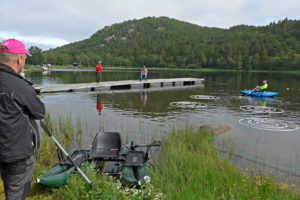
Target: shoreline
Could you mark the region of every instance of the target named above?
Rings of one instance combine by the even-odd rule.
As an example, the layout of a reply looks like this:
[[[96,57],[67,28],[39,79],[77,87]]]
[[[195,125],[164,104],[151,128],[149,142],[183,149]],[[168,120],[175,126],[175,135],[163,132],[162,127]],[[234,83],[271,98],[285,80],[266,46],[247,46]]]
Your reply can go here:
[[[190,71],[209,72],[234,72],[253,73],[267,73],[265,72],[272,73],[299,73],[300,75],[300,70],[291,70],[287,71],[283,70],[276,70],[278,71],[272,70],[254,70],[246,71],[242,70],[226,69],[206,68],[197,69],[185,68],[184,69],[180,68],[167,68],[147,67],[152,70],[159,71]],[[95,67],[75,66],[52,66],[47,68],[50,70],[53,69],[84,69],[93,70],[96,68]],[[134,67],[114,66],[104,66],[104,70],[138,70],[138,71],[142,68],[138,67]],[[43,66],[30,66],[26,65],[25,67],[26,71],[47,71],[41,67]]]

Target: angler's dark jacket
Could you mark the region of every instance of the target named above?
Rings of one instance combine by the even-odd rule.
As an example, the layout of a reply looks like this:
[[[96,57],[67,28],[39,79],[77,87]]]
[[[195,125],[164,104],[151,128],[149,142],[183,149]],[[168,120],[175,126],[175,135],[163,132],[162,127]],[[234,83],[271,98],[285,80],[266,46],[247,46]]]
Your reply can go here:
[[[15,72],[13,69],[6,65],[0,64],[0,162],[13,162],[31,156],[39,146],[39,135],[37,125],[34,119],[43,119],[45,114],[45,109],[44,105],[37,96],[35,90],[30,82],[26,80]]]

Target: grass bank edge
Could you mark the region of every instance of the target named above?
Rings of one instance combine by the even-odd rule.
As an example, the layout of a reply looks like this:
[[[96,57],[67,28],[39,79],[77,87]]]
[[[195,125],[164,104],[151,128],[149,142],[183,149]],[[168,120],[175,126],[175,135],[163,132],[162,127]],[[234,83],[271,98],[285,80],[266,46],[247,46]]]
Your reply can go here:
[[[267,73],[265,72],[272,73],[299,73],[300,75],[300,70],[251,70],[247,71],[243,70],[229,69],[206,68],[197,68],[199,69],[191,68],[166,68],[152,67],[148,67],[149,70],[162,71],[190,71],[209,72],[237,72],[256,73]],[[54,65],[56,66],[52,66],[48,69],[85,69],[94,70],[95,68],[96,67],[80,66],[70,66],[64,65],[60,66],[58,65]],[[140,71],[142,67],[135,67],[115,66],[105,66],[104,64],[104,70],[136,70]],[[27,65],[26,64],[25,69],[30,70],[42,70],[41,67],[35,66],[31,66]]]

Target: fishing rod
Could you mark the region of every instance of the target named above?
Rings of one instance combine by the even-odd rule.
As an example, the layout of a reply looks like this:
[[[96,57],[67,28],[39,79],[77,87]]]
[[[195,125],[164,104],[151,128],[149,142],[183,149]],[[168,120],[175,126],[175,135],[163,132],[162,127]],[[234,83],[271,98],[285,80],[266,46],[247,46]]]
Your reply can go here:
[[[75,163],[66,151],[55,138],[53,135],[44,123],[40,120],[40,122],[41,126],[48,136],[52,138],[55,143],[59,148],[66,156],[67,158],[72,164],[76,169],[82,176],[91,187],[92,187],[92,183],[91,182],[88,178],[83,172]]]

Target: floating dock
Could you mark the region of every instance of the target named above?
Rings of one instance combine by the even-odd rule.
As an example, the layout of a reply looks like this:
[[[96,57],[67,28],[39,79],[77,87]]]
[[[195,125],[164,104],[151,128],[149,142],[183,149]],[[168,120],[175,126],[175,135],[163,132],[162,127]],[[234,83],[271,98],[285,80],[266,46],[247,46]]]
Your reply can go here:
[[[194,78],[174,78],[170,79],[148,79],[147,81],[143,80],[144,81],[134,80],[112,81],[102,82],[98,86],[95,82],[91,83],[68,84],[64,84],[47,86],[34,86],[38,94],[47,93],[57,93],[80,92],[102,91],[125,90],[134,90],[139,89],[158,88],[156,89],[163,88],[172,88],[190,86],[198,86],[196,85],[202,86],[204,79]]]

